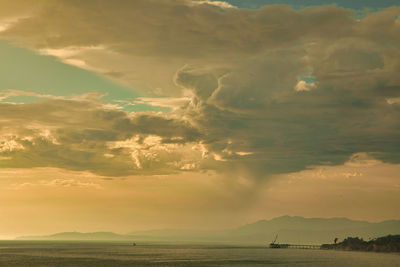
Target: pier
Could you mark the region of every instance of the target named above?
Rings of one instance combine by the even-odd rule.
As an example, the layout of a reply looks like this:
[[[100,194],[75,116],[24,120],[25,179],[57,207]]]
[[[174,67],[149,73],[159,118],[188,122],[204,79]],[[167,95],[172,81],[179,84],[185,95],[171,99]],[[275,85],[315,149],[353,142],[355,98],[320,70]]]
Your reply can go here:
[[[300,249],[320,249],[321,247],[321,245],[309,245],[291,244],[287,244],[271,243],[269,246],[269,248],[283,248]]]
[[[288,247],[286,248],[301,249],[320,249],[321,245],[302,245],[288,244]]]
[[[269,248],[275,248],[273,249],[280,248],[284,248],[301,249],[321,249],[321,245],[309,245],[291,244],[282,244],[276,243],[276,241],[278,237],[278,235],[276,235],[275,239],[269,244]]]

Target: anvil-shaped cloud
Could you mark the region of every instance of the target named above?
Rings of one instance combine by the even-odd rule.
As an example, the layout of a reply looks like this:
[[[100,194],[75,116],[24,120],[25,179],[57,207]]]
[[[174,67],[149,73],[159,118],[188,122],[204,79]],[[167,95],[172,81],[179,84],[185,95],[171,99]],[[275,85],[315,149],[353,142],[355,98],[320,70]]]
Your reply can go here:
[[[282,5],[266,6],[256,10],[239,9],[220,2],[177,0],[107,1],[44,0],[37,1],[4,1],[0,21],[11,21],[2,31],[0,37],[30,49],[56,56],[65,62],[94,71],[140,91],[148,103],[173,106],[171,113],[129,113],[101,101],[99,96],[90,94],[73,98],[54,99],[28,104],[0,103],[0,139],[0,167],[56,167],[74,170],[87,170],[101,175],[156,174],[195,170],[215,170],[228,174],[244,174],[251,178],[262,179],[273,174],[299,171],[314,165],[337,165],[346,162],[354,154],[364,152],[390,163],[400,162],[400,98],[400,8],[393,7],[356,19],[350,10],[331,6],[313,7],[297,10]]]

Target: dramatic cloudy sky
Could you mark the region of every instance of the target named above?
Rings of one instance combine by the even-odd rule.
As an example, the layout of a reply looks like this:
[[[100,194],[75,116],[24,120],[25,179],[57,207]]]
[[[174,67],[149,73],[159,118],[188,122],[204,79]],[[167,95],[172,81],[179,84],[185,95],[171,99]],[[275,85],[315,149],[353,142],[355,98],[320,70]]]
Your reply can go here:
[[[252,0],[210,1],[180,0],[85,0],[0,0],[0,237],[76,230],[81,231],[109,230],[119,232],[156,228],[223,228],[286,214],[313,217],[345,217],[374,221],[400,218],[400,94],[400,5],[398,1]]]

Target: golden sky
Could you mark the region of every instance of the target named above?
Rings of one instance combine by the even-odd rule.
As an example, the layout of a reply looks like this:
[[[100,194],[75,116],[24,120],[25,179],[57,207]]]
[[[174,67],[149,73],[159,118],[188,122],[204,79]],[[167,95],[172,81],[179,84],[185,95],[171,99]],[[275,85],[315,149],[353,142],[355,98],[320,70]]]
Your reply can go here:
[[[400,7],[376,7],[350,6],[310,6],[306,8],[284,5],[268,5],[266,0],[254,1],[254,10],[239,1],[146,0],[126,1],[91,0],[87,1],[64,0],[17,1],[0,1],[0,192],[0,238],[65,231],[112,231],[123,233],[136,230],[160,228],[226,228],[286,214],[313,217],[344,217],[373,221],[400,219],[400,134]]]

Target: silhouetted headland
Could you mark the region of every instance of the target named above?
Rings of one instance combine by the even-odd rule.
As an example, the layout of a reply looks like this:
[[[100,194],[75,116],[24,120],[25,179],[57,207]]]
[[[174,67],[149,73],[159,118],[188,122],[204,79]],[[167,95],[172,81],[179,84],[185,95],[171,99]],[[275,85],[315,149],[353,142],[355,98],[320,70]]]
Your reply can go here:
[[[320,249],[330,249],[352,251],[361,251],[384,252],[400,252],[400,235],[387,235],[389,236],[380,237],[369,241],[365,241],[361,238],[355,237],[348,237],[341,242],[334,244],[323,244]]]

